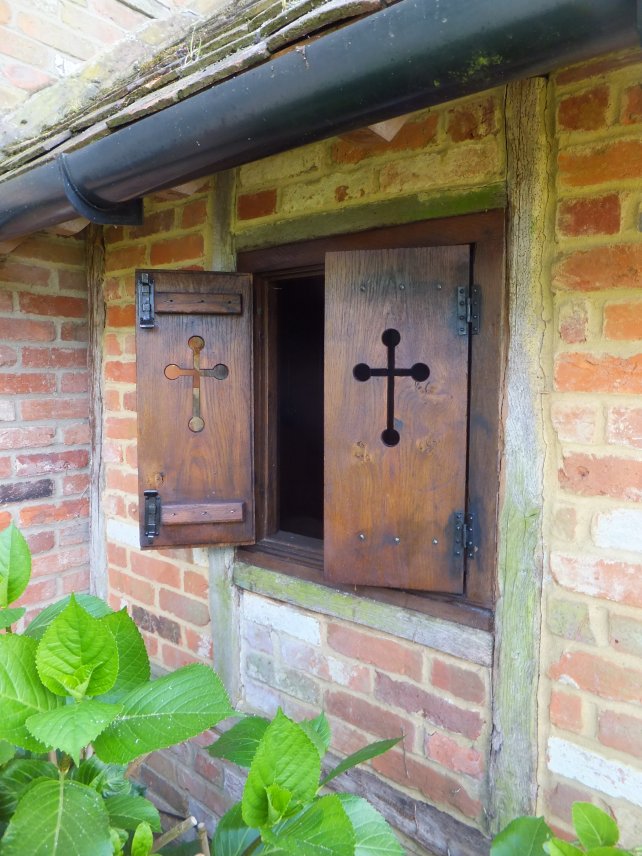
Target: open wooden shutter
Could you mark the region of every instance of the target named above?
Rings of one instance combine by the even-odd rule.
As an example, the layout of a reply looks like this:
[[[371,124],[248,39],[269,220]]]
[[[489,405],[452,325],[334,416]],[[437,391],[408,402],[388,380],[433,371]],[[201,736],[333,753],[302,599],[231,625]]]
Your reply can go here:
[[[137,374],[138,452],[140,538],[142,547],[220,544],[246,544],[254,542],[253,458],[252,317],[251,278],[241,274],[183,271],[148,271],[137,271]]]
[[[455,549],[456,513],[465,511],[468,389],[468,336],[458,333],[458,286],[469,287],[470,251],[468,246],[347,252],[326,255],[325,409],[325,577],[335,582],[460,593],[464,590],[464,551]]]

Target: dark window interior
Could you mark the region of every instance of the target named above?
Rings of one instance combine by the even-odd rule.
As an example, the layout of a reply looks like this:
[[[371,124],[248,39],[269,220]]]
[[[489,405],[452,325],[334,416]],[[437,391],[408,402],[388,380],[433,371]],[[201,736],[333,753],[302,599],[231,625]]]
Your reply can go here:
[[[319,539],[323,537],[323,349],[324,327],[324,277],[318,274],[272,281],[277,314],[277,363],[278,387],[277,396],[278,528],[283,531]]]

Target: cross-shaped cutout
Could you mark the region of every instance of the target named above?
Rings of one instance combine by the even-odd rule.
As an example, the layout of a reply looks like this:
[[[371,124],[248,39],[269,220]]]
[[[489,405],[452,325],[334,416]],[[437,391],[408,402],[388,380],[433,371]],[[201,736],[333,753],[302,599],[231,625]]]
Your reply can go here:
[[[227,366],[220,363],[209,369],[200,369],[200,354],[205,345],[203,338],[199,336],[191,336],[187,343],[193,354],[193,369],[184,369],[174,364],[168,365],[163,372],[169,380],[174,380],[182,376],[192,376],[192,415],[188,423],[189,429],[193,432],[197,433],[203,430],[205,423],[201,416],[200,385],[201,377],[212,377],[221,381],[228,377],[229,371]]]
[[[357,381],[365,382],[372,377],[387,377],[387,426],[381,434],[381,439],[386,446],[394,446],[398,444],[400,439],[399,433],[394,427],[394,383],[395,377],[409,377],[418,382],[427,380],[430,374],[430,368],[425,363],[415,363],[410,369],[395,369],[395,349],[402,339],[400,333],[394,329],[386,329],[382,335],[382,342],[387,348],[387,368],[372,368],[364,363],[356,364],[353,369],[353,375]]]

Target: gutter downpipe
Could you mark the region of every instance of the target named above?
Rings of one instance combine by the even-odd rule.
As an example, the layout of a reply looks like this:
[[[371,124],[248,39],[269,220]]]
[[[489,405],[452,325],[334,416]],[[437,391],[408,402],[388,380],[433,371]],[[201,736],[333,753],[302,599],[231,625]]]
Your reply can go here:
[[[536,74],[546,73],[557,66],[637,44],[636,21],[640,27],[642,0],[429,0],[400,0],[396,4],[269,61],[140,120],[86,146],[0,182],[0,240],[21,236],[81,215],[97,223],[140,223],[143,196],[164,188],[399,115]]]

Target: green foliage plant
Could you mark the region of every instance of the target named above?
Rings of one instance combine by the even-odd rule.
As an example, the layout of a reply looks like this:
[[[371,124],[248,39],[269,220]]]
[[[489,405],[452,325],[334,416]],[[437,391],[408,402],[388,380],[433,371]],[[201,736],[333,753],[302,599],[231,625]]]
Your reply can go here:
[[[618,827],[614,819],[593,804],[584,802],[575,802],[572,807],[572,818],[576,839],[573,844],[555,836],[542,817],[521,817],[512,821],[494,839],[491,848],[491,856],[583,856],[642,856],[642,845],[628,850],[617,847],[620,835]]]
[[[322,761],[329,749],[331,736],[329,725],[323,713],[314,719],[296,723],[279,710],[271,721],[258,717],[246,717],[221,736],[208,750],[212,756],[229,760],[249,770],[241,800],[226,813],[218,824],[213,841],[213,856],[327,856],[403,856],[403,850],[386,821],[366,799],[349,793],[324,793],[326,786],[343,772],[390,749],[399,739],[379,741],[363,748],[342,761],[324,776],[321,772]]]
[[[101,599],[88,595],[72,595],[43,610],[20,634],[12,632],[12,625],[24,615],[25,609],[10,606],[25,592],[31,573],[31,555],[24,537],[13,524],[0,533],[0,639],[0,856],[148,856],[154,846],[154,832],[160,832],[159,812],[128,777],[128,765],[137,762],[147,754],[198,735],[234,713],[222,683],[213,670],[202,664],[191,664],[156,680],[150,680],[150,664],[140,632],[125,610],[115,612]]]

